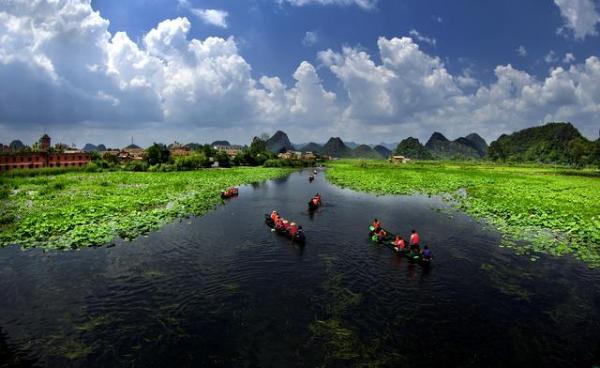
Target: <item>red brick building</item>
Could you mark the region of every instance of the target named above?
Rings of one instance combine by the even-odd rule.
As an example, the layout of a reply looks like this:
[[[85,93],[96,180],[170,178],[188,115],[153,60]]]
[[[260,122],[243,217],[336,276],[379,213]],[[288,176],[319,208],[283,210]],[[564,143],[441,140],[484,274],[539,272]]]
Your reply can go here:
[[[91,157],[89,153],[81,152],[71,152],[67,153],[55,152],[50,152],[44,150],[37,152],[20,152],[4,153],[0,154],[0,172],[3,172],[14,169],[31,169],[47,167],[81,167],[86,165],[91,161]],[[40,140],[41,147],[50,147],[50,137],[44,135]]]

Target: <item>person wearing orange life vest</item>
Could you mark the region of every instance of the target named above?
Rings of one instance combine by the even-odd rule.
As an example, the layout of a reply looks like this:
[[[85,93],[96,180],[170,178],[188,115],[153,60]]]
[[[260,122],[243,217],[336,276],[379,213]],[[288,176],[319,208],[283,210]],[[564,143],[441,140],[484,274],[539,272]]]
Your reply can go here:
[[[282,218],[278,216],[276,219],[275,224],[275,229],[278,230],[282,230],[284,225],[283,224],[283,220]]]
[[[276,210],[273,210],[271,214],[271,219],[275,222],[278,216],[279,216]]]
[[[409,241],[411,249],[415,250],[419,250],[419,246],[420,240],[419,235],[414,228],[411,232],[410,241]]]
[[[399,235],[396,235],[396,237],[393,243],[394,247],[396,251],[400,251],[404,250],[406,246],[405,243],[404,239]]]

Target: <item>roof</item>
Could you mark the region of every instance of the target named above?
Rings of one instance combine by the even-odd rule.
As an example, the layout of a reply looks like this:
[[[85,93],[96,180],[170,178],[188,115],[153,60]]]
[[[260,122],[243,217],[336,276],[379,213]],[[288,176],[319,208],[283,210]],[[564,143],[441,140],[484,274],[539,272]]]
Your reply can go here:
[[[45,134],[40,138],[43,139],[50,139],[50,137],[46,134]]]
[[[131,144],[127,146],[123,149],[140,149],[142,148],[134,144]]]

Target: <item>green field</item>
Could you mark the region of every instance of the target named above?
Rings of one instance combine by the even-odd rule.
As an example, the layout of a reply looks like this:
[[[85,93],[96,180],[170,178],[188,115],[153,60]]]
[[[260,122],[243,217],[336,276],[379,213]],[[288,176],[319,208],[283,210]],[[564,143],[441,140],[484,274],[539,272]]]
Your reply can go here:
[[[101,172],[97,173],[71,172],[54,175],[42,175],[30,177],[0,177],[0,187],[2,195],[0,199],[0,246],[18,244],[24,247],[42,247],[48,249],[66,249],[105,244],[117,237],[130,239],[156,229],[176,218],[191,215],[201,215],[212,209],[220,200],[220,191],[230,186],[261,181],[288,174],[290,170],[271,168],[234,168],[230,169],[210,169],[182,172],[156,173],[134,172]]]
[[[506,166],[476,163],[436,162],[417,162],[401,165],[370,161],[341,161],[330,163],[327,178],[336,185],[379,194],[440,194],[476,218],[484,218],[504,233],[504,244],[522,253],[541,251],[557,255],[570,253],[594,267],[600,267],[600,174],[591,170],[576,170],[546,166]]]

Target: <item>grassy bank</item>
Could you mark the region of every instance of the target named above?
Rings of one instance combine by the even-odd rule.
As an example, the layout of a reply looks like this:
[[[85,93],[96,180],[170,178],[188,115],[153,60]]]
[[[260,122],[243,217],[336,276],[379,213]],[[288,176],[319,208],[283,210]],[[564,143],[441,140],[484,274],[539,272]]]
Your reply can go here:
[[[558,255],[571,253],[594,267],[600,266],[600,178],[597,172],[545,166],[504,166],[489,164],[445,162],[417,162],[404,165],[399,165],[370,161],[342,161],[331,163],[327,175],[329,181],[344,187],[381,194],[410,194],[414,193],[447,194],[447,198],[454,201],[469,214],[477,218],[485,218],[505,234],[505,245],[513,247],[518,251],[526,253],[531,250],[540,251]],[[461,195],[461,189],[466,190],[466,196]],[[527,240],[526,244],[518,240]]]
[[[118,236],[130,239],[155,229],[179,217],[204,214],[220,202],[220,191],[226,187],[260,181],[288,174],[290,169],[256,168],[215,169],[165,173],[103,172],[99,173],[71,172],[56,175],[43,175],[31,177],[0,177],[0,186],[3,190],[0,200],[0,245],[19,244],[25,247],[37,246],[52,249],[66,249],[105,244]]]

